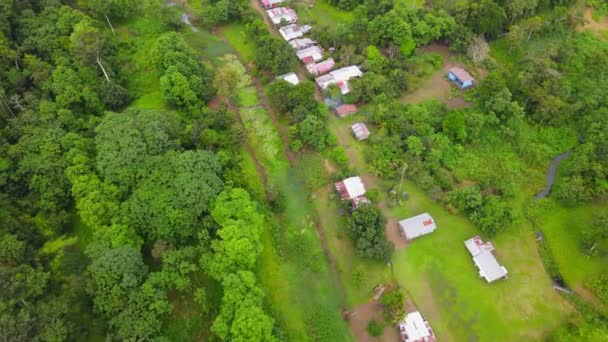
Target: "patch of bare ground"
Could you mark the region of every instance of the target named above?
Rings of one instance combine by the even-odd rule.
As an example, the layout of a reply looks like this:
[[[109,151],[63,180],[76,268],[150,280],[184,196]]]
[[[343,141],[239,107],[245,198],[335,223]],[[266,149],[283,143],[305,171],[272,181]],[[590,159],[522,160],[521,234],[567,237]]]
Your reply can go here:
[[[399,230],[399,224],[397,219],[391,218],[389,218],[385,227],[385,234],[387,239],[392,242],[395,247],[396,251],[400,250],[404,248],[408,245],[407,241],[401,234]]]
[[[578,27],[578,31],[590,31],[598,36],[602,36],[602,32],[608,30],[608,17],[601,17],[600,21],[596,21],[593,17],[593,10],[590,8],[586,8],[584,12],[584,23]]]
[[[335,167],[332,164],[328,159],[324,159],[323,161],[324,167],[327,173],[330,175],[334,174],[336,171]]]
[[[357,342],[375,342],[379,341],[390,342],[396,342],[401,341],[399,335],[397,328],[391,324],[385,326],[383,333],[380,337],[373,337],[367,333],[366,328],[369,321],[373,319],[380,323],[384,321],[383,314],[383,307],[377,302],[373,300],[353,308],[350,312],[348,318],[350,326]]]
[[[443,57],[444,63],[442,68],[434,73],[430,78],[426,80],[413,92],[405,95],[402,99],[405,103],[416,104],[431,99],[437,99],[451,108],[459,108],[472,106],[464,98],[464,91],[457,89],[447,78],[448,69],[455,67],[467,68],[464,64],[458,61],[455,54],[450,51],[446,45],[434,43],[420,49],[422,52],[439,54]],[[483,70],[475,70],[479,75],[483,77]],[[454,96],[456,91],[459,96]]]

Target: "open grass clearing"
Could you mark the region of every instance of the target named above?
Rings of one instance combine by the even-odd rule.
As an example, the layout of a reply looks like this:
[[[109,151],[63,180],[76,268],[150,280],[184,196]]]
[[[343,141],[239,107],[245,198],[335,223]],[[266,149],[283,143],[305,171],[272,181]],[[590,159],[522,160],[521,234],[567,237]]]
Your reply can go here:
[[[316,338],[323,340],[348,341],[352,339],[347,326],[340,316],[341,300],[332,281],[316,230],[316,214],[297,171],[291,167],[286,157],[280,136],[269,115],[262,107],[241,109],[240,114],[247,132],[248,140],[260,163],[264,166],[268,179],[267,189],[280,194],[280,201],[284,207],[282,214],[273,216],[264,235],[264,250],[260,267],[261,280],[267,290],[268,302],[271,309],[286,331],[289,340],[308,340]],[[243,88],[240,97],[244,103],[253,103],[251,94],[246,94],[249,88]]]
[[[447,78],[448,69],[455,67],[459,67],[467,69],[475,75],[475,71],[465,65],[456,55],[449,51],[447,46],[436,44],[432,44],[420,49],[423,54],[428,53],[438,54],[442,57],[443,61],[442,67],[438,70],[433,72],[429,78],[423,79],[414,79],[410,80],[410,87],[413,91],[404,93],[401,98],[401,103],[416,104],[428,100],[435,99],[440,101],[445,104],[450,108],[457,108],[471,106],[466,100],[464,96],[465,92],[459,89],[451,82]],[[480,76],[483,74],[479,72]]]
[[[584,282],[589,278],[599,274],[608,262],[608,258],[604,258],[597,256],[593,257],[583,254],[581,250],[581,240],[582,236],[580,227],[588,226],[593,223],[594,213],[600,212],[603,207],[605,207],[605,203],[600,203],[590,204],[574,208],[564,207],[554,202],[553,205],[539,220],[541,229],[551,249],[555,260],[558,265],[561,274],[568,285],[576,289],[584,286]]]
[[[570,306],[551,288],[551,280],[545,272],[537,253],[534,233],[526,223],[501,234],[492,241],[497,249],[495,253],[499,262],[509,270],[509,278],[489,285],[478,276],[478,271],[464,245],[464,240],[479,234],[478,229],[462,216],[450,214],[439,204],[435,203],[411,183],[406,182],[405,187],[412,197],[404,206],[392,210],[396,217],[403,218],[426,212],[431,213],[438,225],[438,230],[432,234],[413,241],[407,248],[397,252],[394,257],[394,273],[400,284],[405,287],[415,303],[427,317],[441,340],[497,340],[506,341],[542,339],[546,333],[559,326],[571,311]]]
[[[304,24],[317,25],[333,30],[335,30],[337,24],[348,24],[354,20],[353,12],[341,10],[331,5],[324,0],[315,0],[313,6],[309,7],[308,2],[304,0],[305,1],[298,1],[294,2],[293,7],[298,13],[299,22]]]
[[[234,47],[238,52],[243,60],[247,62],[251,62],[254,58],[256,49],[257,48],[255,44],[254,40],[249,37],[246,27],[240,23],[235,23],[221,27],[220,31],[226,39],[230,45]]]

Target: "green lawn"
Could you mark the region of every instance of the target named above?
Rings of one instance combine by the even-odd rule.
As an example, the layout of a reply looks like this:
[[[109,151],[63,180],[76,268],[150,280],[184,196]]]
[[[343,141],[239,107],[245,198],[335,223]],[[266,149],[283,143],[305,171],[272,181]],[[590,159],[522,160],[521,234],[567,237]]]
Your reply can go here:
[[[492,241],[496,247],[496,257],[509,271],[509,278],[489,284],[480,278],[468,252],[464,246],[464,240],[479,234],[478,229],[462,216],[450,214],[440,205],[430,200],[424,193],[408,182],[405,186],[411,197],[404,207],[392,209],[397,218],[404,218],[429,211],[437,223],[439,229],[432,234],[413,241],[409,246],[394,255],[394,269],[395,277],[411,296],[413,300],[434,327],[439,339],[497,341],[538,340],[562,323],[570,311],[569,305],[551,288],[551,282],[537,254],[534,233],[527,224],[523,223],[518,227],[502,234]]]
[[[279,194],[279,200],[284,208],[281,214],[269,216],[267,227],[263,234],[264,250],[260,264],[260,279],[266,290],[268,305],[284,331],[288,340],[304,341],[313,339],[337,341],[347,341],[352,339],[348,327],[340,315],[340,297],[332,281],[320,244],[315,225],[316,215],[297,171],[292,168],[284,153],[284,148],[278,132],[269,115],[263,108],[245,108],[240,111],[249,142],[266,173],[268,182],[266,189]],[[256,104],[257,97],[251,93],[251,88],[244,88],[240,92],[241,104]]]
[[[298,14],[299,22],[306,24],[319,25],[330,29],[335,30],[337,24],[343,23],[344,24],[352,22],[354,19],[353,13],[349,11],[344,11],[330,5],[324,0],[317,0],[312,8],[309,8],[305,2],[300,2],[293,4]]]
[[[228,25],[221,28],[221,32],[229,43],[237,50],[241,57],[243,61],[248,62],[253,60],[256,48],[254,41],[250,38],[244,25],[240,23],[234,23],[229,25]]]
[[[252,86],[248,87],[247,87],[240,89],[237,95],[237,102],[240,107],[250,107],[258,105],[260,103],[259,99],[257,95],[256,88]]]
[[[575,289],[583,286],[586,279],[601,272],[608,262],[608,258],[592,257],[588,256],[581,253],[580,244],[581,236],[580,227],[584,226],[591,225],[593,220],[593,214],[600,212],[605,203],[597,203],[574,208],[567,208],[556,204],[540,218],[540,227],[543,232],[552,251],[555,260],[566,283]]]

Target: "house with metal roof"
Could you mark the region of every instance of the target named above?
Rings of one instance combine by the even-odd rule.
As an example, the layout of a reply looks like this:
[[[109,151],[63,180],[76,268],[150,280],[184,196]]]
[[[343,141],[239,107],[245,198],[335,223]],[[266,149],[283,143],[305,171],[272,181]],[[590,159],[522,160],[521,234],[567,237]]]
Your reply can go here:
[[[355,66],[350,66],[332,71],[329,74],[321,76],[315,79],[318,86],[323,90],[327,89],[331,85],[335,84],[339,87],[342,94],[345,95],[349,93],[350,89],[348,85],[348,80],[354,77],[361,77],[363,74],[359,67]]]
[[[357,109],[356,105],[352,104],[344,104],[335,108],[336,113],[339,118],[343,118],[346,116],[357,112],[358,109]]]
[[[474,85],[475,80],[464,68],[454,67],[448,70],[448,78],[459,87],[462,89],[468,88]]]
[[[291,24],[296,23],[298,19],[296,11],[290,8],[286,7],[276,7],[278,8],[273,8],[266,11],[267,14],[273,23],[278,26],[284,23]]]
[[[484,242],[478,235],[465,241],[465,245],[467,249],[472,256],[473,260],[479,271],[479,276],[485,279],[489,283],[503,278],[507,278],[508,272],[506,268],[498,263],[493,253],[494,249],[495,249],[491,242]]]
[[[399,221],[400,230],[402,234],[407,240],[411,240],[421,236],[429,234],[435,231],[437,228],[436,224],[433,218],[427,213],[425,213],[406,219]]]
[[[276,7],[282,3],[288,1],[286,0],[260,0],[261,4],[264,8],[265,9],[271,9]]]
[[[310,46],[310,47],[296,51],[296,54],[299,60],[300,60],[304,63],[307,64],[320,61],[323,57],[323,50],[318,46]]]
[[[341,200],[345,201],[350,200],[352,204],[353,209],[355,209],[361,205],[366,203],[370,203],[369,199],[365,197],[366,190],[365,186],[360,177],[354,176],[343,180],[334,184],[337,191],[340,195]]]
[[[366,125],[363,123],[356,123],[351,126],[351,128],[357,140],[361,141],[366,139],[370,137],[370,132]]]
[[[309,32],[309,31],[313,28],[309,25],[298,26],[297,24],[290,24],[292,25],[287,25],[280,28],[279,27],[279,32],[283,38],[287,41],[289,41],[293,39],[298,38]]]
[[[318,63],[312,63],[306,64],[306,68],[309,73],[313,75],[318,76],[326,73],[330,71],[331,71],[335,64],[335,62],[333,58],[329,58],[329,59],[322,61]]]
[[[310,46],[317,45],[317,42],[309,38],[297,38],[299,39],[294,39],[288,42],[293,49],[298,50],[310,47]]]
[[[298,76],[295,73],[291,72],[284,75],[282,75],[277,77],[278,79],[282,79],[289,83],[293,85],[296,85],[300,83]]]
[[[425,321],[420,312],[416,311],[407,314],[398,324],[399,331],[403,342],[437,342],[433,331],[428,321]]]

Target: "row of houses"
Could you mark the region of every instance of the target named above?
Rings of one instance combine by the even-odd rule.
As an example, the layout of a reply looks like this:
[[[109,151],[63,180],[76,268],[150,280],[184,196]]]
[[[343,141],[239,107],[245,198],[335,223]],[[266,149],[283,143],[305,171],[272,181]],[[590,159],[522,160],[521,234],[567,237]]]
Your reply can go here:
[[[296,55],[301,62],[305,65],[308,72],[316,77],[315,82],[323,91],[332,85],[337,85],[343,95],[350,93],[348,82],[352,77],[361,77],[363,73],[358,66],[350,66],[333,71],[336,62],[331,58],[323,60],[324,49],[310,38],[302,37],[306,34],[313,28],[308,25],[298,25],[298,17],[296,11],[288,7],[278,7],[285,1],[273,0],[261,0],[262,6],[267,9],[266,13],[275,26],[279,26],[279,33],[290,45],[295,51]],[[280,77],[285,78],[286,74]]]

